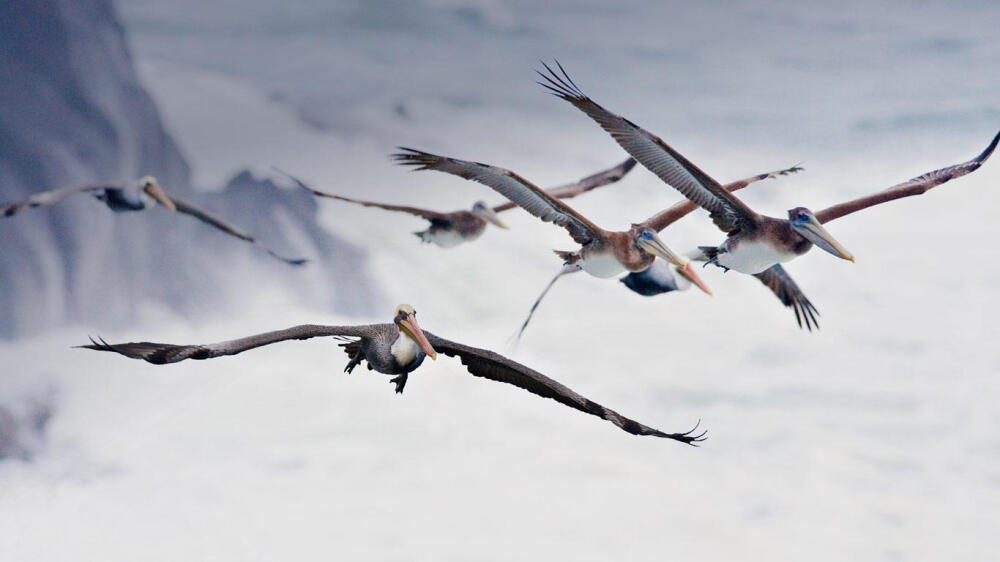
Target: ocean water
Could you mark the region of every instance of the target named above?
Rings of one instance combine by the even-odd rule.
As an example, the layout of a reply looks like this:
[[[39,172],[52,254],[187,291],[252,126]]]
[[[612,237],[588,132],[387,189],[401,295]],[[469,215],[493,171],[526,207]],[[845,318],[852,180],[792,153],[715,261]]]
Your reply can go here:
[[[372,251],[372,270],[391,299],[383,316],[347,320],[297,305],[296,287],[254,295],[242,315],[197,322],[141,302],[138,326],[72,326],[0,347],[17,386],[52,380],[59,392],[46,446],[33,462],[0,464],[0,558],[14,560],[339,559],[362,560],[646,559],[991,560],[1000,500],[1000,351],[994,340],[1000,269],[994,262],[1000,164],[989,162],[980,171],[923,195],[836,221],[829,228],[858,258],[853,265],[816,250],[786,266],[822,314],[820,332],[809,334],[754,279],[704,269],[715,297],[690,292],[643,299],[611,281],[575,276],[559,281],[514,356],[602,404],[663,430],[683,431],[699,420],[710,436],[700,449],[625,434],[608,424],[513,388],[473,378],[448,357],[423,366],[399,397],[381,375],[340,373],[346,357],[330,341],[292,342],[230,358],[160,367],[72,348],[94,333],[113,341],[212,342],[299,323],[387,321],[396,301],[415,305],[423,327],[445,337],[500,351],[559,263],[549,250],[574,248],[565,232],[514,210],[503,217],[512,230],[489,229],[479,241],[447,251],[416,243],[420,220],[323,201],[325,226]],[[559,59],[586,93],[665,139],[722,182],[804,161],[805,173],[749,187],[744,200],[774,217],[799,204],[818,209],[975,156],[1000,127],[1000,51],[994,35],[1000,9],[992,2],[934,3],[611,3],[426,0],[418,2],[129,2],[119,5],[144,80],[205,189],[247,165],[265,174],[274,164],[341,194],[449,210],[499,198],[485,187],[441,174],[407,172],[385,157],[399,145],[501,165],[545,186],[567,182],[622,160],[619,147],[582,114],[533,83],[540,60]],[[574,200],[572,205],[605,228],[622,228],[679,200],[676,192],[639,167],[619,184]],[[723,238],[701,213],[665,230],[664,240],[680,251]]]

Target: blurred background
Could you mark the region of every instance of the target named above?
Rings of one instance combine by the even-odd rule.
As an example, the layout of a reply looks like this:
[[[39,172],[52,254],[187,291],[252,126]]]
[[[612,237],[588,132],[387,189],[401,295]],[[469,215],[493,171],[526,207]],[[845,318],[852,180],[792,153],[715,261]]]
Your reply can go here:
[[[508,386],[475,379],[449,358],[425,365],[398,397],[382,375],[341,373],[346,357],[331,341],[291,342],[231,358],[161,367],[77,349],[92,334],[114,341],[211,342],[297,324],[385,322],[399,302],[415,306],[423,327],[444,337],[503,352],[531,303],[560,264],[549,250],[574,248],[565,232],[516,210],[503,215],[511,231],[489,228],[477,242],[445,250],[418,242],[421,219],[313,198],[270,170],[275,165],[338,194],[449,211],[500,198],[484,186],[437,173],[410,173],[386,159],[398,144],[508,167],[544,187],[569,182],[623,160],[624,152],[588,118],[533,83],[540,60],[559,59],[585,93],[657,134],[722,182],[802,162],[806,172],[753,186],[742,195],[751,206],[774,217],[799,204],[818,209],[972,157],[984,148],[1000,124],[1000,6],[993,2],[635,2],[214,0],[12,0],[0,5],[0,202],[48,189],[156,175],[165,189],[216,211],[280,251],[314,259],[306,268],[291,269],[199,223],[162,212],[113,214],[86,195],[0,221],[0,560],[272,560],[277,558],[374,560],[637,559],[991,560],[1000,503],[1000,350],[994,341],[1000,267],[995,262],[998,162],[929,193],[841,219],[829,228],[858,258],[854,265],[814,251],[786,267],[821,312],[821,331],[809,334],[755,279],[704,269],[715,298],[688,291],[645,299],[613,281],[573,275],[557,284],[513,356],[599,402],[664,431],[683,431],[700,418],[710,437],[700,449],[625,434],[608,424]],[[575,207],[605,228],[620,229],[677,201],[679,195],[639,166],[621,182],[572,201]],[[665,242],[682,251],[723,238],[701,211],[665,231]]]

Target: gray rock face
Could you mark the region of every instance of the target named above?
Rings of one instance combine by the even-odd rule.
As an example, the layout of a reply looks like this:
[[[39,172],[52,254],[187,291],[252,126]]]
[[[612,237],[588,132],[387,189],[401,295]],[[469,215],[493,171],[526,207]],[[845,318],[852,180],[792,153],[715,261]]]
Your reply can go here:
[[[198,205],[203,199],[190,191],[188,165],[163,126],[153,102],[138,80],[122,29],[108,0],[10,0],[0,3],[0,161],[0,201],[14,201],[36,191],[93,183],[123,183],[151,173],[166,190]],[[250,250],[188,217],[175,216],[159,208],[141,212],[114,214],[87,195],[77,195],[49,208],[30,209],[0,221],[0,337],[14,337],[70,321],[109,326],[129,322],[135,302],[152,298],[185,312],[204,309],[209,301],[217,310],[226,304],[226,284],[234,280],[229,268],[216,265],[220,262],[254,269],[259,264],[268,279],[294,282],[295,271],[264,256],[252,256],[246,264],[239,262]],[[246,190],[234,188],[205,197],[214,211],[286,253],[319,259],[322,270],[334,276],[325,283],[345,296],[358,289],[352,298],[328,298],[344,312],[366,310],[374,291],[364,277],[364,256],[360,251],[322,232],[315,224],[313,208],[301,198],[243,178],[237,178]],[[279,224],[280,216],[295,217]],[[354,271],[357,278],[339,274]]]
[[[116,20],[110,3],[102,0],[13,0],[0,4],[0,105],[0,201],[17,200],[32,192],[87,183],[130,180],[148,173],[159,177],[162,184],[181,192],[188,190],[188,168],[174,142],[166,134],[152,101],[137,80],[122,29]],[[150,274],[141,272],[148,261],[138,249],[155,239],[151,234],[167,225],[159,216],[151,226],[144,220],[120,221],[87,197],[77,196],[49,209],[36,209],[5,220],[0,226],[0,335],[10,336],[43,328],[68,319],[89,318],[108,319],[121,317],[124,308],[105,298],[89,298],[104,291],[100,284],[126,275],[139,278],[121,288],[126,301],[147,293],[141,289]],[[132,241],[124,249],[116,244],[117,240]]]
[[[261,274],[271,273],[294,285],[308,303],[319,305],[320,310],[331,309],[346,314],[365,314],[373,311],[373,303],[383,303],[380,291],[367,272],[365,252],[322,229],[316,219],[318,205],[315,198],[304,190],[282,189],[269,179],[257,179],[250,171],[241,171],[231,178],[222,192],[199,195],[198,204],[218,213],[252,234],[263,243],[284,257],[308,257],[312,262],[301,268],[293,269],[267,257],[259,251],[247,248],[236,248],[248,254],[248,259],[267,262]],[[226,236],[206,236],[200,239],[212,255],[225,253],[224,247],[240,246],[244,244]]]

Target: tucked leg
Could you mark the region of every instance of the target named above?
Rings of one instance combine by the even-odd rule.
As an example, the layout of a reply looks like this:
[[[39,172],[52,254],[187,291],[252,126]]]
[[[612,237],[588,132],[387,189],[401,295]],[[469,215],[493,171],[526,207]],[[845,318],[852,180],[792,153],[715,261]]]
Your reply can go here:
[[[352,373],[353,369],[360,364],[364,356],[360,351],[350,357],[349,361],[345,367],[344,372],[348,373],[348,374]]]
[[[396,385],[395,392],[401,394],[403,391],[406,384],[408,378],[408,374],[402,374],[397,376],[389,381]]]

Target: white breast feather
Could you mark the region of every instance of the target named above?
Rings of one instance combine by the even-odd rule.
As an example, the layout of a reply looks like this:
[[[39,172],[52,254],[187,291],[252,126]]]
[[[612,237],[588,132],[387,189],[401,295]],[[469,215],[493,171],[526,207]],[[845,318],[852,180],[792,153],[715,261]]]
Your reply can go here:
[[[768,242],[743,240],[733,249],[719,254],[717,260],[720,265],[745,274],[757,274],[779,263],[784,263],[796,257],[794,253],[785,252],[780,250]]]
[[[417,344],[408,336],[401,332],[396,340],[390,347],[390,352],[400,366],[404,366],[409,365],[416,357],[419,351]]]
[[[477,239],[481,234],[481,232],[466,238],[463,237],[453,230],[441,230],[428,234],[428,240],[442,248],[449,248],[454,247],[467,241],[471,241]]]
[[[607,253],[593,254],[586,255],[586,257],[578,263],[582,269],[591,275],[600,278],[608,278],[616,276],[626,271],[623,265],[616,259],[612,253],[608,252]]]

